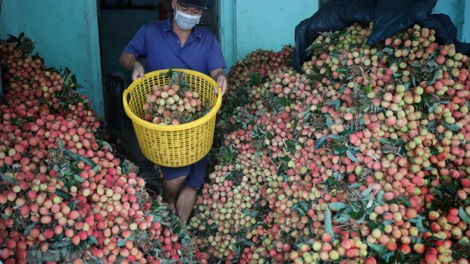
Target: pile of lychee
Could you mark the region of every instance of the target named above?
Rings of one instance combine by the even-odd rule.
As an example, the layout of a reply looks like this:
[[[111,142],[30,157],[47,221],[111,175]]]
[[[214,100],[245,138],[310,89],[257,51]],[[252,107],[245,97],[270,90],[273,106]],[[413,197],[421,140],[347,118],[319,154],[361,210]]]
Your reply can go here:
[[[187,87],[177,84],[167,84],[162,86],[156,84],[153,88],[153,92],[147,93],[147,100],[143,107],[145,114],[145,120],[160,125],[175,125],[188,123],[197,119],[200,117],[204,116],[208,109],[202,102],[198,92],[189,90]]]

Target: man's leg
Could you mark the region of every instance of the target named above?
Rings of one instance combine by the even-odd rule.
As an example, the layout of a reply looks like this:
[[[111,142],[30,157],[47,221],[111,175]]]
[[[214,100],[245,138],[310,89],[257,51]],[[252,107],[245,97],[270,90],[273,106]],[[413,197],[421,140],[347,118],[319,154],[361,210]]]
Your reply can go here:
[[[168,203],[168,208],[172,210],[175,214],[176,212],[176,204],[177,198],[184,185],[185,179],[186,181],[187,176],[182,176],[177,178],[166,180],[165,178],[163,181],[163,196],[164,200]]]
[[[191,171],[191,167],[190,166],[175,168],[160,166],[162,172],[164,177],[162,185],[163,192],[162,192],[164,200],[168,203],[168,207],[176,214],[176,201],[179,193],[184,185],[184,183],[187,179],[187,178]]]
[[[178,195],[176,202],[176,209],[177,213],[181,219],[185,222],[187,222],[188,221],[195,203],[196,198],[197,194],[197,189],[196,189],[185,184]]]
[[[183,221],[187,222],[189,219],[195,203],[197,194],[197,190],[201,187],[205,176],[209,158],[206,156],[201,160],[197,162],[191,166],[191,172],[187,178],[185,185],[182,189],[178,196],[176,203],[176,209],[178,214]]]

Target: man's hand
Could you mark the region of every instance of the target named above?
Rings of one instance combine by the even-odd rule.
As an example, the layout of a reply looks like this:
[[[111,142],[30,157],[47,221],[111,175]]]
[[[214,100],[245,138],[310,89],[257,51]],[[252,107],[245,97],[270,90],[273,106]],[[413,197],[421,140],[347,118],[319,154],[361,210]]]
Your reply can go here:
[[[222,93],[224,96],[227,92],[227,87],[228,85],[226,77],[224,74],[223,68],[218,68],[220,69],[213,70],[210,74],[211,76],[217,83],[221,88],[222,89]],[[214,88],[215,92],[217,92],[216,88],[215,90]]]
[[[142,65],[139,63],[134,55],[128,52],[123,51],[119,59],[120,63],[127,69],[132,71],[132,80],[135,81],[139,76],[143,80],[145,79],[144,75],[145,71]]]
[[[145,80],[144,74],[145,74],[144,68],[143,67],[138,61],[134,62],[132,76],[132,80],[134,81],[139,77],[143,79],[141,80]]]
[[[224,96],[227,92],[227,80],[225,76],[226,75],[219,75],[216,80],[217,84],[221,87],[222,91],[222,93]]]

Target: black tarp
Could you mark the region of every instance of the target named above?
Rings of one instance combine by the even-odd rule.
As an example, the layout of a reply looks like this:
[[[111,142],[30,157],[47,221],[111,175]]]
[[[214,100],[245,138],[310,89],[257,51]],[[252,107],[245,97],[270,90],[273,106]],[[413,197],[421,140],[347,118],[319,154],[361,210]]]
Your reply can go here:
[[[383,41],[387,38],[405,30],[417,23],[420,24],[428,18],[437,2],[437,0],[392,0],[378,0],[375,9],[374,23],[372,31],[366,43],[372,45]]]
[[[442,14],[431,14],[437,0],[333,0],[323,5],[315,14],[299,23],[295,29],[295,49],[292,60],[292,65],[298,72],[301,68],[303,63],[309,59],[306,50],[320,34],[322,32],[335,31],[343,29],[355,23],[368,24],[373,21],[374,23],[372,31],[366,43],[372,45],[381,42],[397,33],[402,32],[416,24],[435,30],[436,42],[439,44],[445,44],[455,43],[456,47],[456,51],[470,56],[470,43],[463,43],[457,40],[457,29],[448,15]]]
[[[302,64],[307,60],[306,50],[319,35],[319,33],[327,31],[335,31],[343,29],[357,22],[364,23],[369,23],[373,20],[373,16],[376,3],[376,0],[333,0],[323,5],[315,14],[299,23],[295,29],[295,49],[293,57],[293,66],[296,70],[300,69]]]

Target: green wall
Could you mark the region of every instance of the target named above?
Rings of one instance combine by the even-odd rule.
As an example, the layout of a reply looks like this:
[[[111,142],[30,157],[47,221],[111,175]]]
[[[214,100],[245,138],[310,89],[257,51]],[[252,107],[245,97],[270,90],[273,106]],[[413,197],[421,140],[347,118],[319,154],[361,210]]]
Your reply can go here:
[[[221,44],[226,58],[229,65],[233,65],[238,58],[242,58],[247,54],[259,48],[277,51],[281,49],[284,44],[295,44],[294,37],[294,30],[296,25],[301,21],[311,16],[318,10],[319,4],[319,0],[296,0],[292,1],[276,0],[219,0],[221,8],[220,15],[220,30]],[[470,42],[470,26],[468,18],[470,18],[470,0],[438,0],[434,13],[443,13],[449,15],[458,29],[457,39],[464,42]]]
[[[245,55],[259,48],[264,49],[277,51],[281,50],[284,45],[291,44],[295,44],[294,37],[294,30],[296,25],[301,21],[313,15],[318,9],[319,4],[318,0],[298,0],[287,2],[283,0],[219,0],[221,10],[220,19],[220,35],[223,49],[228,65],[233,65],[239,58],[243,59]]]
[[[103,103],[102,80],[98,31],[97,8],[96,0],[40,0],[24,0],[18,1],[7,0],[2,3],[0,18],[0,38],[6,38],[8,34],[19,35],[22,31],[35,42],[37,52],[44,58],[46,67],[67,67],[75,73],[78,81],[84,87],[78,91],[89,96],[92,102],[93,109],[101,116],[104,112]]]
[[[0,16],[0,38],[5,38],[8,34],[17,35],[22,31],[36,42],[36,50],[45,60],[47,66],[58,68],[62,66],[69,67],[76,75],[79,83],[85,87],[79,90],[90,97],[94,108],[101,116],[104,112],[102,75],[124,69],[117,63],[120,52],[140,26],[144,23],[153,19],[155,10],[142,12],[118,10],[101,10],[102,22],[101,30],[102,43],[100,51],[100,45],[97,0],[3,0]],[[277,51],[287,44],[294,44],[294,29],[299,22],[318,11],[319,0],[296,0],[289,2],[282,0],[206,0],[207,2],[216,1],[219,7],[219,19],[214,21],[218,26],[218,37],[229,67],[249,53],[259,48]],[[448,14],[458,29],[458,40],[470,43],[470,26],[467,18],[470,17],[470,0],[439,0],[433,12]],[[103,56],[103,69],[100,56]],[[154,4],[161,2],[156,0]]]
[[[456,25],[458,32],[457,39],[463,42],[470,42],[470,25],[468,19],[470,16],[470,0],[438,0],[438,1],[432,13],[441,13],[449,15],[452,21]],[[467,18],[467,21],[464,19]]]

